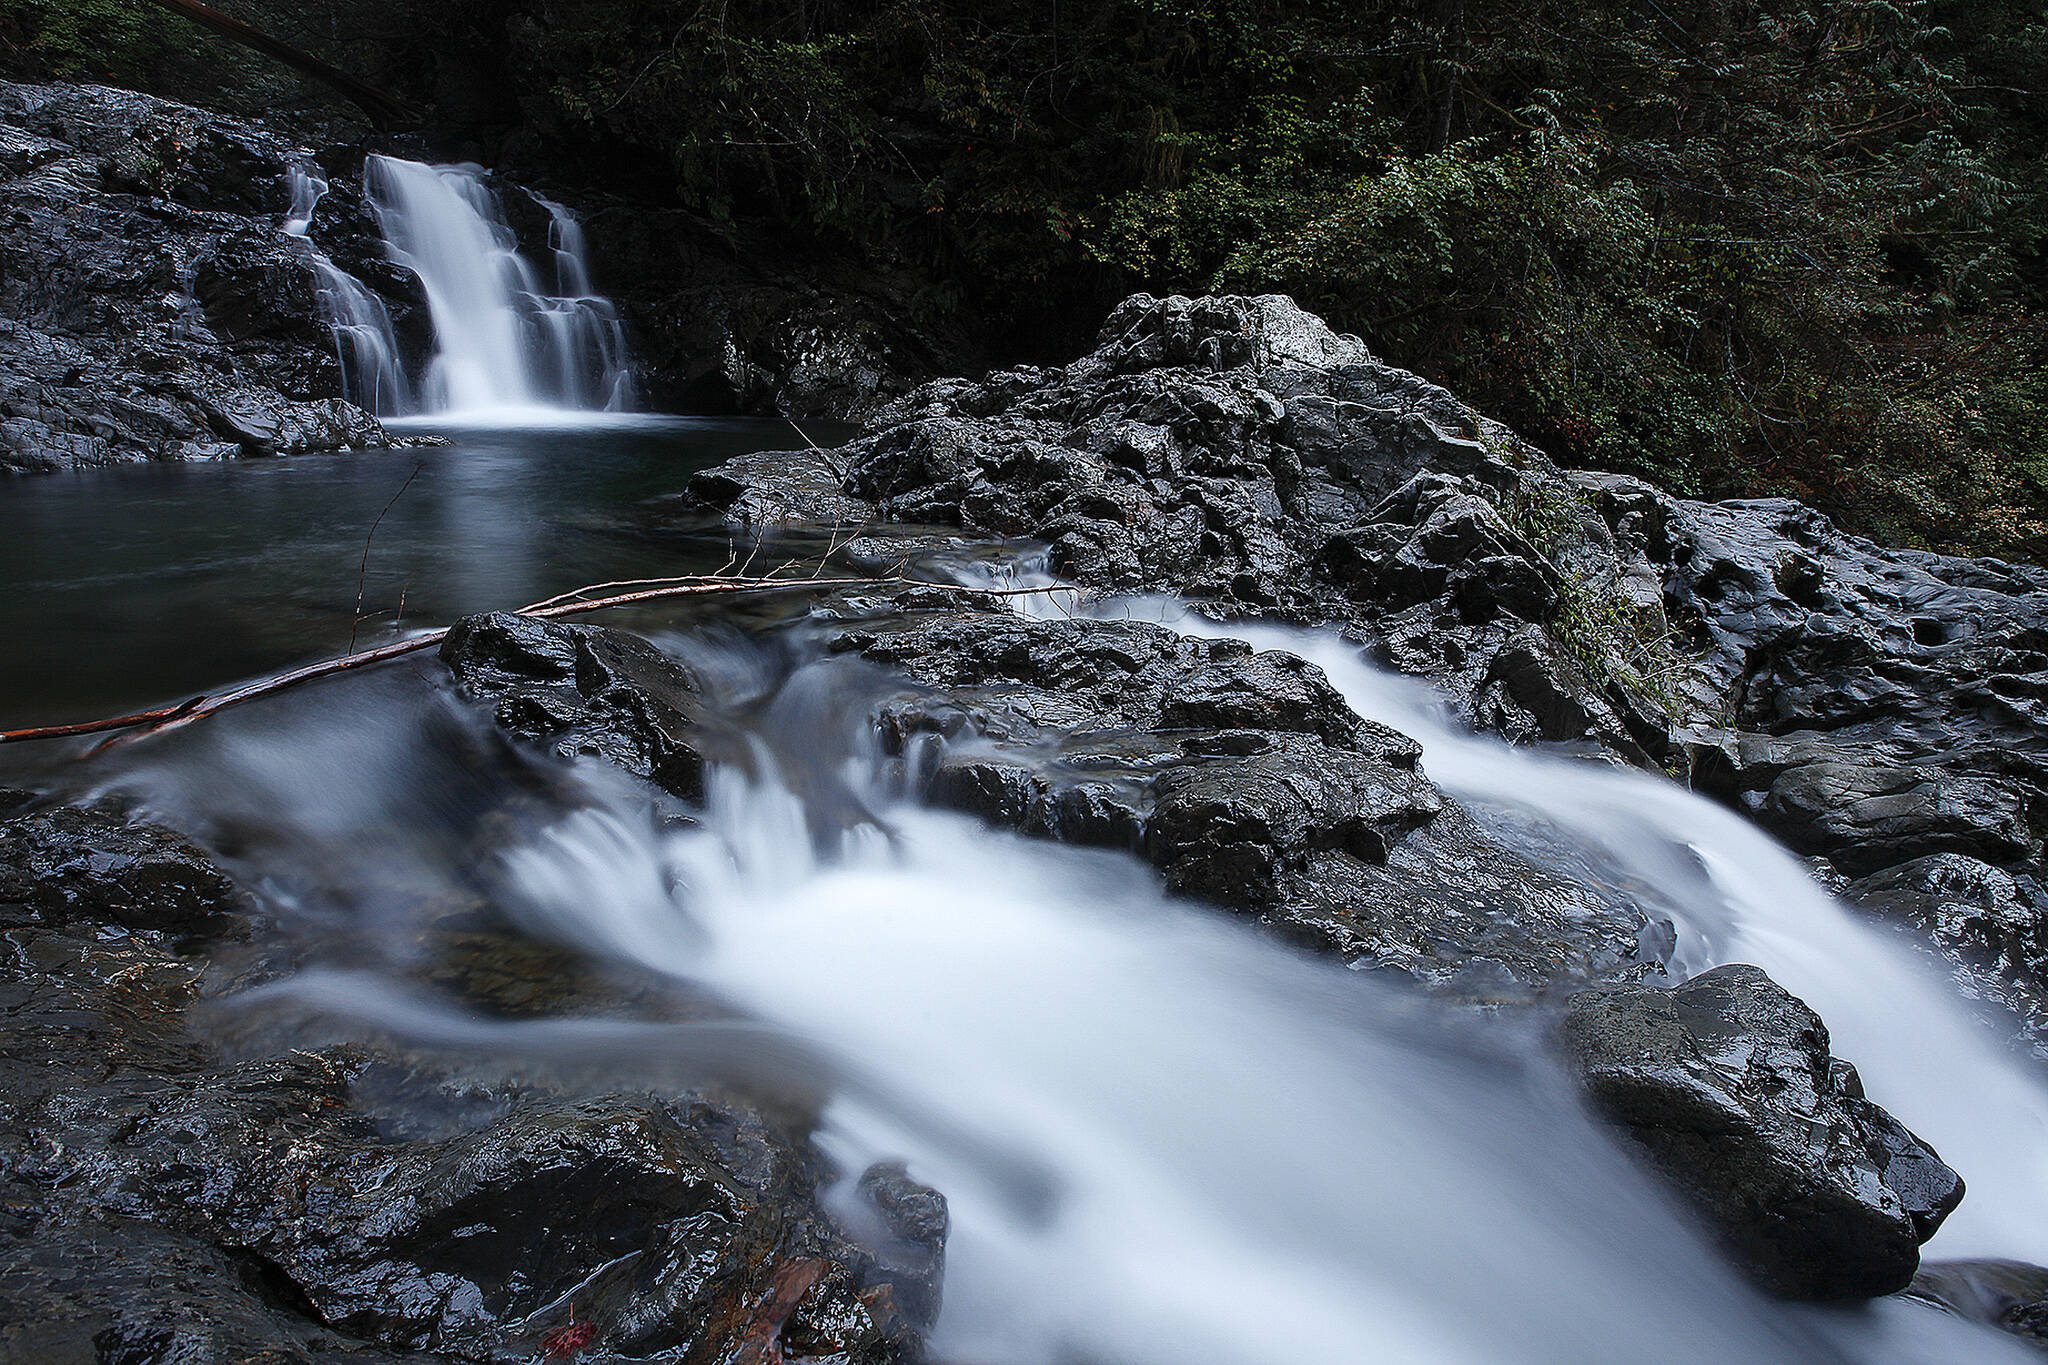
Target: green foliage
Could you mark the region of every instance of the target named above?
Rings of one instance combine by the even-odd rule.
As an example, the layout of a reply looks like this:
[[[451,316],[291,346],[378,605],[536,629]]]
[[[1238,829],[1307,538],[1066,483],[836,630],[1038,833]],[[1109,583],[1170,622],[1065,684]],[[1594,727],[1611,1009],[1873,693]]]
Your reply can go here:
[[[0,57],[6,58],[6,72],[19,78],[134,83],[145,81],[177,38],[168,15],[152,7],[120,0],[15,0],[0,22]]]

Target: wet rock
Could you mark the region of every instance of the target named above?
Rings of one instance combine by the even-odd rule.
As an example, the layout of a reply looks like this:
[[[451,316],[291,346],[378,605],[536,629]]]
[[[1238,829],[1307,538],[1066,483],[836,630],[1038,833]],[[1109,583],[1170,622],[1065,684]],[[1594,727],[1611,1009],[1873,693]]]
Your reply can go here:
[[[200,1027],[208,959],[168,933],[107,931],[110,918],[141,916],[183,926],[200,901],[226,914],[247,904],[193,849],[165,831],[57,808],[14,817],[5,830],[9,876],[33,870],[51,889],[0,933],[0,1349],[19,1359],[402,1359],[417,1351],[475,1361],[530,1361],[573,1309],[601,1352],[652,1360],[726,1360],[774,1331],[805,1355],[870,1365],[914,1357],[936,1296],[944,1230],[943,1201],[906,1178],[876,1177],[874,1198],[911,1252],[886,1263],[845,1236],[820,1202],[826,1164],[809,1145],[802,1115],[722,1095],[572,1091],[531,1075],[492,1081],[487,1060],[455,1072],[394,1044],[289,1047],[291,1030]]]
[[[698,682],[685,667],[637,636],[603,627],[570,624],[495,612],[458,621],[441,646],[440,656],[469,694],[491,703],[498,725],[516,737],[544,745],[561,757],[601,757],[686,799],[701,796],[702,762],[692,734],[703,706]]]
[[[1910,1297],[1939,1306],[1959,1316],[2004,1330],[2042,1351],[2048,1353],[2048,1269],[2016,1261],[1985,1259],[1926,1263],[1905,1293]]]
[[[2033,1039],[2048,1037],[2048,1012],[2040,986],[2048,981],[2048,900],[2030,880],[1961,854],[1942,853],[1899,864],[1850,882],[1843,890],[1849,903],[1913,932],[1942,956],[1965,995],[1994,1002],[2029,1026]]]
[[[1222,614],[1278,614],[1354,625],[1400,668],[1437,675],[1472,716],[1519,738],[1591,739],[1636,757],[1664,736],[1655,688],[1637,685],[1614,640],[1573,629],[1569,605],[1619,579],[1604,524],[1585,510],[1563,475],[1540,455],[1436,387],[1387,365],[1280,296],[1158,299],[1140,294],[1111,314],[1093,352],[1061,370],[1026,368],[926,385],[871,417],[870,433],[822,456],[748,458],[698,475],[688,493],[697,504],[754,533],[779,522],[812,520],[822,504],[839,523],[956,525],[986,536],[1048,542],[1057,571],[1090,587],[1158,589],[1206,601]],[[1630,608],[1656,618],[1654,594]]]
[[[2025,856],[2031,845],[2025,797],[2010,783],[1919,768],[1867,763],[1815,762],[1788,770],[1772,782],[1759,807],[1764,819],[1798,850],[1825,855],[1846,873],[1860,874],[1931,854],[1947,852],[2004,860]]]
[[[865,433],[831,451],[747,458],[704,472],[659,515],[684,520],[688,506],[756,536],[790,523],[954,528],[987,541],[1037,540],[1060,575],[1091,589],[1160,591],[1198,600],[1218,615],[1276,616],[1340,626],[1398,670],[1431,679],[1467,721],[1515,740],[1593,749],[1676,773],[1855,876],[1947,852],[1978,859],[2010,875],[2032,914],[2044,908],[2038,812],[2048,795],[2048,569],[1879,547],[1837,530],[1818,512],[1786,499],[1693,503],[1626,476],[1565,471],[1440,388],[1389,366],[1281,297],[1161,298],[1138,294],[1112,312],[1090,353],[1059,369],[1028,367],[927,384],[871,415]],[[2048,1018],[2048,980],[2004,964],[1998,995],[2021,1003],[2023,1019]],[[991,802],[1015,801],[1027,782],[993,766],[977,778]],[[1092,796],[1070,818],[1101,827]]]
[[[315,166],[314,153],[252,123],[133,93],[91,86],[0,85],[0,307],[0,471],[41,472],[145,459],[203,459],[359,448],[390,443],[374,417],[338,399],[342,387],[332,336],[321,310],[313,241],[283,231],[290,169]],[[321,246],[347,269],[389,280],[359,196],[339,178],[315,219]],[[392,307],[403,318],[419,311],[395,297]]]
[[[920,611],[886,599],[840,615],[827,632],[828,649],[886,667],[917,685],[880,700],[877,721],[884,748],[930,799],[1028,834],[1132,850],[1156,865],[1169,889],[1250,914],[1287,938],[1362,966],[1388,967],[1465,998],[1524,999],[1556,986],[1606,978],[1650,962],[1648,925],[1635,905],[1604,900],[1494,843],[1418,770],[1419,749],[1407,738],[1354,715],[1316,667],[1283,652],[1255,652],[1239,641],[1192,639],[1158,626],[1126,621],[1040,621],[944,604]]]
[[[1636,479],[1576,475],[1631,573],[1657,584],[1672,619],[1685,625],[1699,719],[1680,733],[1698,785],[1745,809],[1794,844],[1862,877],[1948,855],[1990,865],[2010,880],[2017,915],[2043,915],[2038,814],[2048,779],[2048,569],[1885,548],[1843,533],[1813,509],[1783,499],[1700,503],[1670,498]],[[2012,1005],[2040,1048],[2048,1009],[2048,980],[2022,952],[1978,964],[1984,996]],[[1940,895],[1906,896],[1904,873],[1870,903],[1922,928],[1944,919]],[[1954,960],[1960,945],[1937,937],[1937,945]]]
[[[881,1162],[864,1171],[857,1184],[857,1194],[877,1219],[876,1235],[865,1240],[878,1259],[871,1284],[862,1295],[892,1333],[906,1340],[918,1339],[936,1323],[941,1305],[945,1242],[951,1224],[947,1203],[942,1193],[912,1178],[902,1162]]]
[[[132,823],[110,810],[61,806],[0,820],[0,926],[64,925],[162,933],[181,940],[246,936],[256,912],[218,866],[201,850],[170,830],[145,823]]]
[[[1962,1199],[1963,1183],[1930,1149],[1864,1096],[1852,1066],[1830,1055],[1826,1029],[1815,1014],[1753,966],[1716,968],[1675,989],[1635,986],[1603,987],[1573,998],[1562,1027],[1566,1051],[1595,1105],[1693,1205],[1757,1282],[1784,1296],[1822,1299],[1871,1297],[1898,1291],[1910,1283],[1918,1264],[1918,1248]]]

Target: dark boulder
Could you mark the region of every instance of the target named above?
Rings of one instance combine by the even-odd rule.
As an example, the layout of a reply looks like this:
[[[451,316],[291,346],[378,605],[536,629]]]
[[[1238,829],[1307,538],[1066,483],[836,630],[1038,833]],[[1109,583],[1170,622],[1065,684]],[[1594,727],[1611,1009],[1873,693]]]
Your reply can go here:
[[[1785,1296],[1818,1299],[1864,1298],[1897,1292],[1913,1280],[1920,1247],[1962,1199],[1963,1182],[1935,1153],[1864,1096],[1852,1066],[1831,1056],[1825,1027],[1816,1014],[1754,967],[1733,965],[1714,969],[1673,990],[1637,985],[1598,988],[1573,998],[1562,1026],[1565,1048],[1593,1103],[1685,1197],[1760,1284]]]
[[[692,737],[702,706],[699,684],[688,669],[636,635],[603,627],[569,624],[506,613],[468,617],[455,624],[441,646],[440,656],[469,695],[491,703],[498,725],[516,737],[544,745],[561,757],[599,756],[686,799],[701,795],[702,761]]]
[[[929,799],[1028,834],[1132,850],[1157,866],[1169,889],[1249,914],[1284,937],[1359,965],[1388,968],[1465,998],[1512,1000],[1649,966],[1657,936],[1635,904],[1575,886],[1494,842],[1418,769],[1419,748],[1404,736],[1355,716],[1316,667],[1288,653],[1255,652],[1238,640],[1189,638],[1160,626],[1128,621],[1038,620],[950,603],[913,610],[895,598],[840,612],[826,634],[828,649],[882,665],[914,685],[881,698],[876,715],[884,750]]]
[[[870,433],[826,454],[747,458],[698,475],[688,492],[697,505],[755,533],[792,520],[867,523],[958,526],[984,536],[1043,540],[1059,572],[1091,588],[1163,590],[1205,601],[1221,614],[1274,614],[1353,625],[1397,667],[1438,677],[1468,714],[1515,737],[1596,741],[1636,757],[1663,740],[1663,693],[1639,646],[1581,608],[1606,594],[1626,601],[1648,641],[1662,623],[1660,601],[1622,584],[1604,527],[1545,457],[1438,388],[1387,365],[1281,296],[1161,299],[1138,295],[1111,314],[1092,353],[1059,370],[1025,368],[928,384],[870,417]]]
[[[183,941],[246,936],[256,911],[209,856],[174,832],[148,823],[133,823],[106,809],[59,806],[0,820],[0,926],[88,925],[165,934]]]

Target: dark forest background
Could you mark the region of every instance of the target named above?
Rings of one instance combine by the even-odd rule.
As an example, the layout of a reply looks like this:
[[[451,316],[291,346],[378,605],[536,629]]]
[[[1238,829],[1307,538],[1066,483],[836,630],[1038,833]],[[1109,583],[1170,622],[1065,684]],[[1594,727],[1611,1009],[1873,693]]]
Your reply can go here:
[[[1108,304],[1128,291],[1280,290],[1508,422],[1563,461],[1638,472],[1689,495],[1799,495],[1869,534],[1952,549],[2048,558],[2048,176],[2048,18],[2038,0],[977,0],[291,0],[220,0],[219,5],[410,103],[437,149],[688,209],[740,250],[854,268],[886,281],[910,324],[988,339],[997,359],[1063,358],[1087,339]],[[346,136],[350,110],[285,71],[138,0],[8,0],[0,10],[0,74],[109,81],[246,112],[324,119]]]

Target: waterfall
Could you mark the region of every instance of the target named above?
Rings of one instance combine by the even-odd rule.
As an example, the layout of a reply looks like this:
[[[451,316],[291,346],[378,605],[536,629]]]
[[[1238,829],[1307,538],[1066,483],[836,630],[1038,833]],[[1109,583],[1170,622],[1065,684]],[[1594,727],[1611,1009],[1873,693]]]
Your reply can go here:
[[[319,305],[332,331],[342,382],[342,398],[381,416],[400,415],[410,410],[411,400],[389,311],[380,298],[311,243],[308,237],[318,203],[328,190],[330,182],[299,165],[288,171],[289,207],[281,227],[286,234],[308,240]]]
[[[419,388],[420,407],[429,412],[488,414],[539,409],[624,410],[632,401],[621,327],[611,303],[591,291],[581,232],[565,208],[535,197],[549,217],[548,246],[553,259],[548,283],[521,253],[498,196],[475,165],[437,166],[375,155],[366,162],[366,184],[392,259],[417,275],[426,296],[435,332],[435,350]]]
[[[904,799],[866,721],[875,700],[860,672],[817,659],[762,699],[768,646],[677,642],[744,728],[744,763],[713,763],[699,819],[668,828],[603,764],[563,774],[565,810],[477,866],[455,870],[433,812],[474,751],[429,741],[430,723],[382,724],[370,693],[330,695],[258,733],[214,732],[203,764],[158,771],[150,803],[284,820],[263,855],[286,885],[316,886],[344,869],[350,920],[361,932],[347,962],[266,986],[249,1003],[312,1008],[330,1020],[465,1053],[514,1058],[561,1056],[621,1082],[667,1065],[821,1088],[820,1151],[848,1177],[877,1159],[902,1159],[946,1194],[953,1217],[934,1358],[1011,1365],[1110,1360],[1129,1365],[1288,1365],[1319,1360],[1474,1365],[2007,1362],[2023,1350],[1970,1324],[1892,1299],[1847,1312],[1767,1301],[1706,1247],[1656,1186],[1581,1113],[1526,1029],[1466,1019],[1275,943],[1232,916],[1173,900],[1134,858],[1004,834]],[[481,877],[496,908],[530,934],[730,1005],[748,1032],[639,1018],[476,1016],[374,962],[407,962],[420,941],[421,886]]]
[[[1956,998],[1947,982],[1833,899],[1795,858],[1742,816],[1670,782],[1628,769],[1546,755],[1460,728],[1427,684],[1378,670],[1336,632],[1243,621],[1220,623],[1169,599],[1126,599],[1090,606],[1055,588],[1042,600],[1018,599],[1025,608],[1044,615],[1071,612],[1153,620],[1194,635],[1235,637],[1262,649],[1288,650],[1317,665],[1360,716],[1392,726],[1423,744],[1423,765],[1433,781],[1477,812],[1500,812],[1629,874],[1658,898],[1644,908],[1668,916],[1679,934],[1672,971],[1686,977],[1727,962],[1754,963],[1816,1010],[1827,1023],[1838,1054],[1856,1064],[1871,1095],[1967,1176],[1970,1194],[1928,1245],[1933,1255],[2013,1257],[2048,1262],[2048,1087]],[[1041,571],[1018,580],[1027,586],[1053,581]]]

